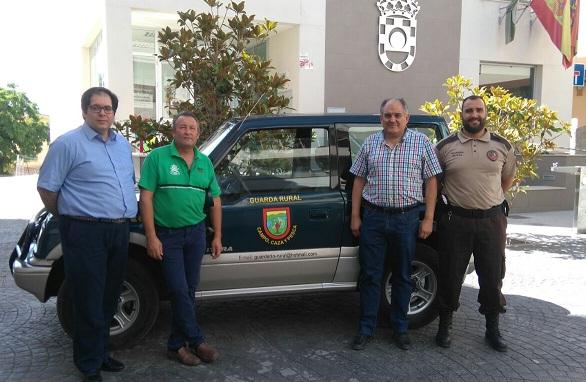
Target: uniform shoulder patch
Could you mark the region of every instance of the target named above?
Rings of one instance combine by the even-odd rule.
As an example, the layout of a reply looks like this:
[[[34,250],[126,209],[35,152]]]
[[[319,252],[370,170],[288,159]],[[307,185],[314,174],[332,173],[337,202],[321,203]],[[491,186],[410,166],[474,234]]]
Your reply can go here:
[[[458,140],[457,132],[453,133],[439,142],[436,146],[436,148],[438,151],[442,149],[445,145],[455,141],[456,140]]]
[[[490,132],[490,139],[498,142],[502,144],[506,147],[507,150],[510,150],[512,147],[512,145],[503,137],[495,133]]]

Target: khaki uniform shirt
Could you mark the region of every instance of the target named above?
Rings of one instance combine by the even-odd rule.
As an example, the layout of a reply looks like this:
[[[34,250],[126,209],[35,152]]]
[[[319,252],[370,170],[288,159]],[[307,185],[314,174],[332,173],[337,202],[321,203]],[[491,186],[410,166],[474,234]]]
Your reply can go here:
[[[516,169],[516,161],[512,145],[502,137],[488,131],[480,138],[474,139],[468,137],[460,131],[446,138],[437,144],[438,158],[443,169],[443,185],[441,193],[446,196],[450,204],[456,206],[468,209],[478,209],[485,210],[502,203],[505,198],[501,185],[501,180],[513,177]]]

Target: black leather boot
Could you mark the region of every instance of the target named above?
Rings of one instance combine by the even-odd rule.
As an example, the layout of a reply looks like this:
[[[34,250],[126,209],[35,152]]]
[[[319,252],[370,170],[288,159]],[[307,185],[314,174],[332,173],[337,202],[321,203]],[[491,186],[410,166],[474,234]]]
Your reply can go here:
[[[439,325],[437,333],[435,339],[437,345],[446,348],[450,348],[451,342],[450,331],[452,327],[452,312],[447,313],[440,313]]]
[[[497,313],[495,314],[489,314],[485,315],[486,321],[486,329],[485,338],[489,345],[494,349],[500,352],[507,352],[507,346],[502,337],[500,333],[499,326],[499,314]]]

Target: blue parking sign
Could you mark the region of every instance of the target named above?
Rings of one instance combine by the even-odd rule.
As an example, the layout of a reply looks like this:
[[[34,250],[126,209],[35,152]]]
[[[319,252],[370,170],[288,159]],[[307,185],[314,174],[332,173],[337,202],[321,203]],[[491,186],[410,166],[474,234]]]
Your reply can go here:
[[[583,64],[574,64],[574,86],[576,86],[583,87],[585,82],[585,65]]]

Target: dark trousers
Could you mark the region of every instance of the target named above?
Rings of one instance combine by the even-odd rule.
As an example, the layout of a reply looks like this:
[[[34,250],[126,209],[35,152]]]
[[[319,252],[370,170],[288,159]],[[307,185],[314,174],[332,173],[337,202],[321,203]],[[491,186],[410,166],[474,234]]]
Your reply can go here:
[[[461,217],[456,214],[443,213],[439,221],[437,233],[440,241],[440,253],[438,286],[439,292],[439,310],[446,313],[458,310],[461,290],[464,277],[471,254],[474,254],[474,261],[480,289],[478,294],[479,310],[482,314],[497,314],[505,311],[506,301],[501,292],[502,282],[505,272],[505,253],[507,220],[505,215],[500,211],[493,216],[482,218]]]
[[[385,272],[385,265],[390,264],[392,273],[391,282],[392,287],[391,302],[391,325],[396,332],[402,333],[407,331],[408,325],[407,316],[413,285],[411,279],[411,263],[415,255],[417,235],[419,224],[419,208],[407,212],[392,214],[365,208],[360,231],[360,246],[359,251],[360,271],[359,282],[361,315],[359,326],[360,334],[372,336],[376,327],[383,279]]]
[[[168,349],[175,351],[186,345],[196,347],[205,341],[202,331],[197,323],[195,307],[195,292],[199,282],[201,263],[206,248],[205,233],[205,223],[201,221],[198,225],[175,229],[156,227],[156,233],[163,246],[163,253],[162,268],[171,301],[173,318],[171,334],[167,344]]]
[[[125,277],[127,264],[129,235],[129,223],[117,224],[113,223],[91,222],[74,220],[61,216],[59,220],[62,250],[63,249],[66,280],[72,293],[74,318],[73,337],[73,351],[74,363],[81,372],[85,373],[98,371],[108,355],[108,343],[110,327],[117,305],[122,283]]]

